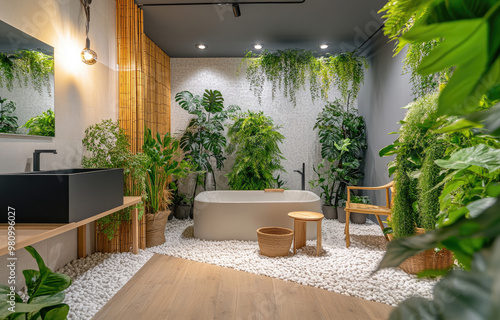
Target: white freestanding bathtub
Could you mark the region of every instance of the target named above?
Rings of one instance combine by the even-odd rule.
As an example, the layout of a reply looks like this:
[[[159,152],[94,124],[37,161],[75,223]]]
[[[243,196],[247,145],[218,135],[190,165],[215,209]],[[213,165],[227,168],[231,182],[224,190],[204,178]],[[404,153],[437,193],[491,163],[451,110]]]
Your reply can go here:
[[[257,240],[256,230],[262,227],[286,227],[293,230],[293,219],[288,217],[288,213],[292,211],[306,211],[321,212],[320,198],[312,192],[295,190],[286,190],[282,192],[246,191],[208,191],[198,194],[194,201],[194,237],[209,240]],[[317,233],[316,222],[307,222],[307,240],[316,239]]]

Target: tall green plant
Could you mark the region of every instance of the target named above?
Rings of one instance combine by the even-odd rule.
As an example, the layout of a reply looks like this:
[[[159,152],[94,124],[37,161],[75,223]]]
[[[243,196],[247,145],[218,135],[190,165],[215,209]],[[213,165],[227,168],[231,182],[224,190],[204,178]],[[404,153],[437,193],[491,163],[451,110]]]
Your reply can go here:
[[[29,119],[22,127],[27,128],[28,130],[28,135],[48,136],[53,137],[55,136],[55,116],[54,112],[50,109],[42,113],[42,114]]]
[[[213,165],[215,161],[215,166],[219,171],[223,168],[226,158],[223,153],[227,143],[224,133],[224,125],[229,116],[240,109],[238,106],[232,105],[226,108],[224,106],[224,100],[220,91],[214,90],[205,90],[203,96],[194,95],[188,91],[184,91],[177,94],[175,98],[182,108],[195,117],[190,120],[189,124],[180,140],[180,146],[185,154],[185,160],[190,161],[193,165],[193,170],[197,172],[195,180],[195,185],[193,193],[194,199],[199,183],[206,187],[206,173],[212,173],[213,183],[216,189],[216,180]]]
[[[229,126],[228,135],[230,139],[230,143],[226,151],[230,154],[235,153],[235,162],[229,174],[227,174],[229,186],[234,190],[261,190],[273,187],[276,180],[273,175],[277,171],[285,171],[280,162],[284,159],[280,150],[279,145],[285,137],[278,131],[279,129],[270,117],[265,116],[263,112],[256,112],[248,111],[232,117],[234,123]]]
[[[312,101],[320,98],[324,100],[328,100],[328,93],[332,86],[338,89],[344,104],[350,105],[356,98],[364,79],[364,70],[369,67],[366,58],[357,56],[352,52],[333,56],[329,54],[323,57],[315,57],[315,53],[301,49],[286,49],[273,52],[265,50],[258,56],[249,51],[243,61],[247,63],[246,77],[250,84],[250,88],[258,99],[261,105],[264,85],[267,80],[272,83],[272,96],[274,100],[277,89],[282,90],[284,95],[296,106],[297,102],[296,93],[305,87],[308,82]]]
[[[363,172],[361,168],[361,164],[366,147],[365,128],[365,123],[363,118],[357,115],[356,110],[342,105],[338,100],[325,106],[321,113],[318,115],[314,129],[318,131],[319,140],[321,145],[321,154],[324,162],[314,171],[319,175],[318,180],[310,182],[312,187],[318,186],[322,187],[325,204],[330,205],[337,206],[340,200],[346,198],[347,186],[357,184],[359,180],[363,178]]]
[[[11,133],[13,134],[17,132],[18,126],[17,122],[18,118],[14,114],[16,109],[15,104],[13,101],[6,103],[7,99],[3,99],[2,100],[0,96],[0,133]]]
[[[26,302],[17,294],[12,286],[0,285],[0,319],[15,320],[21,319],[26,320],[62,320],[66,319],[69,311],[69,306],[64,303],[65,295],[64,290],[70,286],[72,281],[67,275],[52,272],[45,264],[42,258],[32,246],[24,247],[36,261],[38,266],[39,270],[34,270],[28,269],[23,271],[27,289],[27,300]]]
[[[443,189],[441,182],[443,181],[442,169],[434,162],[444,156],[446,149],[446,144],[431,137],[428,142],[428,147],[424,150],[425,158],[422,164],[421,174],[418,178],[418,213],[421,227],[427,231],[435,229],[440,211],[439,199]]]
[[[409,237],[415,235],[415,227],[422,227],[418,206],[419,197],[418,188],[418,174],[422,168],[426,155],[425,150],[431,145],[436,143],[437,136],[431,129],[439,126],[446,121],[439,118],[437,114],[437,106],[439,93],[434,93],[425,96],[410,104],[406,107],[408,110],[399,130],[399,136],[394,143],[382,149],[379,153],[380,156],[387,156],[396,154],[396,159],[390,163],[389,170],[390,175],[395,174],[394,182],[397,194],[394,200],[394,204],[391,224],[393,228],[395,237],[400,238]],[[427,184],[425,192],[434,187]],[[430,217],[424,219],[429,220],[435,219]],[[434,211],[425,211],[429,214]],[[428,177],[426,172],[423,177]]]
[[[171,194],[167,188],[167,184],[172,177],[177,178],[185,177],[189,172],[189,165],[186,161],[181,159],[183,156],[179,146],[179,141],[173,137],[168,133],[162,138],[158,132],[155,140],[150,129],[146,128],[144,137],[143,152],[147,158],[146,165],[146,191],[145,204],[147,213],[155,214],[166,209],[171,199]]]
[[[24,85],[26,87],[31,83],[36,91],[41,94],[44,87],[46,89],[48,94],[52,94],[50,77],[54,74],[54,62],[53,57],[38,51],[26,50],[19,50],[14,53],[9,54],[0,52],[0,89],[5,85],[10,92],[13,88],[14,80],[17,79],[20,86]]]

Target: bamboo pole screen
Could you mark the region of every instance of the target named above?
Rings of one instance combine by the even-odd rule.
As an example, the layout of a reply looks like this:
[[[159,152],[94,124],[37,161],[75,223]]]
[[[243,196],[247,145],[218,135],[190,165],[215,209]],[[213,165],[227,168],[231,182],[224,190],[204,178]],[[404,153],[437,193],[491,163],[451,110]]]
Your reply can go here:
[[[163,135],[170,131],[170,57],[149,38],[144,34],[143,25],[143,11],[131,0],[116,0],[117,8],[117,42],[119,81],[119,115],[120,125],[130,138],[131,146],[131,151],[135,153],[141,150],[145,126],[151,129],[155,135],[156,131]]]

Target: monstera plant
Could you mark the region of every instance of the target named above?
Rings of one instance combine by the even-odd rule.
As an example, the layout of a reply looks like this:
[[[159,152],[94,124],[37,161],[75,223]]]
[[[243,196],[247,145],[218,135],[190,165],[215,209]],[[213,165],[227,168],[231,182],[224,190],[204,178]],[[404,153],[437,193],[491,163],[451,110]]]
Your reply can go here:
[[[196,173],[195,180],[195,185],[193,193],[194,199],[199,184],[206,188],[206,182],[207,173],[212,174],[214,188],[217,188],[216,180],[214,172],[214,164],[217,170],[221,170],[226,159],[223,153],[227,143],[224,133],[224,124],[231,114],[239,110],[239,106],[231,105],[226,108],[224,106],[224,100],[220,91],[214,90],[205,90],[203,96],[194,95],[188,91],[184,91],[177,94],[175,99],[183,109],[193,116],[180,140],[180,146],[185,154],[185,160],[190,161],[193,165],[193,169]]]

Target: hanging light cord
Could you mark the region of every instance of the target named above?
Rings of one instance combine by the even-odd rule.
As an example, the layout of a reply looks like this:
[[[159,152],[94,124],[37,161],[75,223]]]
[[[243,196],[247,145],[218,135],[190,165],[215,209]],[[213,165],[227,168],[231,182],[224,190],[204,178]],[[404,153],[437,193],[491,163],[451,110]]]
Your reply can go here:
[[[93,0],[80,0],[82,5],[83,6],[86,17],[86,48],[89,48],[90,50],[90,41],[88,37],[89,32],[90,16],[90,5],[92,1]]]

